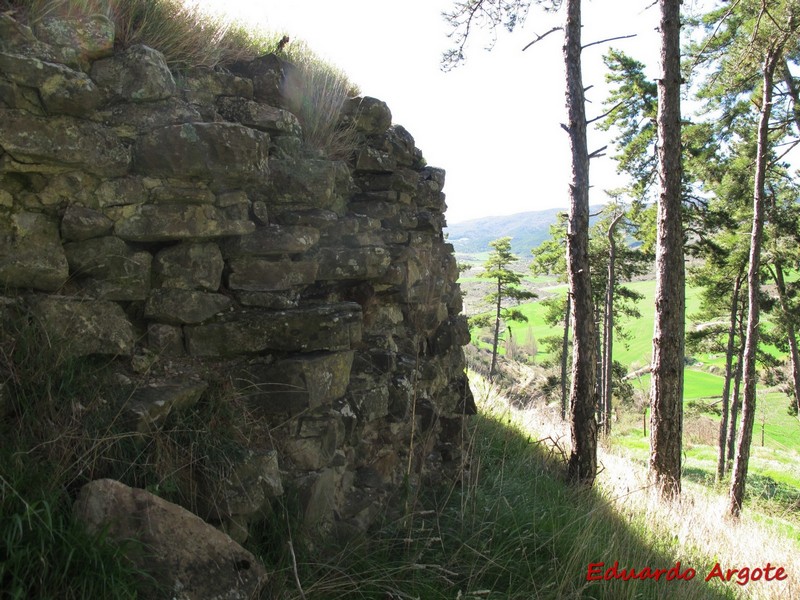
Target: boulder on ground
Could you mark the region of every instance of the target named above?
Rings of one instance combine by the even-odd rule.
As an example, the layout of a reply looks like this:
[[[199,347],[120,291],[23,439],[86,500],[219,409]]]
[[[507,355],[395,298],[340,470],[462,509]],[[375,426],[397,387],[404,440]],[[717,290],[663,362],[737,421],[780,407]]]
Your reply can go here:
[[[149,598],[169,597],[178,600],[246,600],[257,597],[267,578],[267,573],[257,558],[226,535],[187,510],[166,501],[144,490],[131,488],[115,480],[103,479],[91,482],[83,487],[74,506],[74,514],[93,532],[106,530],[109,539],[120,542],[135,541],[127,546],[128,558],[140,569],[154,579],[165,595],[154,595]]]

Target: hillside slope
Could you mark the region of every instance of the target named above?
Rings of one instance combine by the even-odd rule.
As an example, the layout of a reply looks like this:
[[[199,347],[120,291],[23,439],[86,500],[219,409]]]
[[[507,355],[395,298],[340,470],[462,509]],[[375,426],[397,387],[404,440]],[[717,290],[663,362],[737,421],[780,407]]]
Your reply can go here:
[[[445,230],[449,237],[448,241],[452,243],[457,254],[473,254],[489,251],[489,242],[504,236],[512,237],[512,251],[522,257],[530,257],[530,251],[550,237],[550,226],[556,222],[558,213],[567,211],[567,207],[530,211],[500,216],[488,216],[448,225]],[[593,214],[599,210],[599,206],[594,206],[590,209]]]

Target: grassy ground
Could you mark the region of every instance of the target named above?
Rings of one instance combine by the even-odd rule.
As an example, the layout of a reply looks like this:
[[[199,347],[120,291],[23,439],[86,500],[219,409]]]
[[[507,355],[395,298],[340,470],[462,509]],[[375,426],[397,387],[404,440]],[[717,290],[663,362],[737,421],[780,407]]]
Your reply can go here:
[[[724,496],[686,479],[683,503],[664,506],[650,495],[642,461],[607,448],[600,451],[602,470],[594,490],[577,489],[563,481],[566,430],[547,407],[518,411],[483,378],[472,375],[471,382],[481,413],[472,420],[463,444],[472,468],[452,488],[433,488],[410,504],[414,509],[401,518],[388,522],[368,540],[358,541],[321,559],[319,551],[298,554],[299,587],[287,585],[288,598],[473,599],[654,599],[791,598],[799,595],[800,546],[790,535],[797,523],[796,514],[780,520],[748,504],[743,519],[735,524],[721,518]],[[717,563],[721,569],[764,568],[768,562],[792,575],[783,581],[750,581],[745,585],[706,578]],[[593,580],[617,563],[617,571],[675,568],[693,578],[686,580],[661,576],[659,580]],[[758,508],[778,506],[773,499],[765,499]]]

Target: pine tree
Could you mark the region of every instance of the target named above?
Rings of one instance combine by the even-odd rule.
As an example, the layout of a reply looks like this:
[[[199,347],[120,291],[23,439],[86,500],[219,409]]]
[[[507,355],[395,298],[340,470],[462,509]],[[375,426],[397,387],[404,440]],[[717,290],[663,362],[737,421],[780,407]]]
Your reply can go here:
[[[520,259],[511,252],[511,237],[505,237],[492,241],[489,245],[494,249],[483,266],[484,270],[478,277],[492,280],[496,286],[493,292],[486,296],[485,300],[495,307],[493,330],[492,359],[489,376],[490,381],[493,381],[496,370],[499,338],[501,322],[507,321],[527,322],[527,317],[519,310],[502,306],[506,300],[510,300],[517,303],[534,298],[535,294],[518,287],[522,280],[522,275],[510,269],[511,265]]]

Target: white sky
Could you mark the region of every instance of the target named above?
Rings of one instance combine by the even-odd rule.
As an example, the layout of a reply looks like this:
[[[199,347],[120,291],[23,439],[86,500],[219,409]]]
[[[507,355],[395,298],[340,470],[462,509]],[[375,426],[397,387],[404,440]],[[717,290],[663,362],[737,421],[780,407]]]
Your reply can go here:
[[[501,215],[553,207],[566,207],[569,158],[566,133],[560,127],[564,119],[564,83],[560,33],[554,33],[523,53],[521,47],[563,20],[563,10],[551,16],[533,5],[524,28],[512,34],[502,31],[492,52],[483,50],[490,40],[486,32],[476,31],[464,65],[446,74],[439,69],[441,53],[448,47],[447,27],[440,13],[451,8],[454,0],[197,0],[202,8],[305,40],[316,53],[345,71],[364,94],[384,100],[392,110],[393,121],[410,131],[429,164],[446,169],[447,219],[451,223],[484,216]],[[652,0],[584,0],[584,43],[637,32],[637,38],[611,43],[648,65],[653,76],[657,72],[658,38],[655,29],[659,16]],[[584,86],[596,86],[587,92],[587,117],[600,115],[604,98],[604,69],[601,58],[608,45],[600,45],[584,50]],[[606,201],[604,190],[623,185],[610,158],[602,158],[591,161],[592,203]],[[590,131],[590,152],[606,143],[603,133]]]

